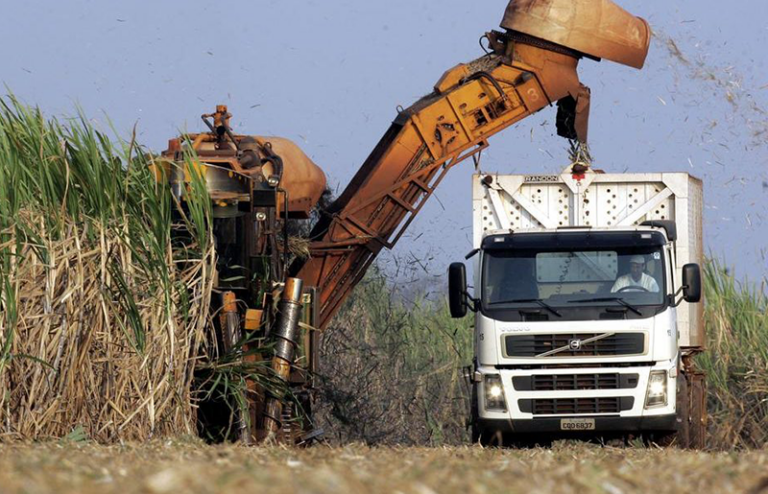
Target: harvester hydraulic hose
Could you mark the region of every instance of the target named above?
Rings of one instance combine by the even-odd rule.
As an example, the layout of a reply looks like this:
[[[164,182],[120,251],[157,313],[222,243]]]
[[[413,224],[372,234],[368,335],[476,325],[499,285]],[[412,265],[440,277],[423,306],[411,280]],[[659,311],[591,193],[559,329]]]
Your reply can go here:
[[[288,209],[289,203],[289,194],[287,190],[280,188],[276,189],[277,192],[282,192],[284,196],[284,210],[283,233],[284,248],[283,257],[283,269],[282,278],[286,278],[288,271],[288,255],[289,247],[288,224],[288,219],[289,213]]]
[[[480,71],[471,75],[462,81],[463,84],[469,82],[473,80],[481,79],[485,79],[489,81],[494,87],[498,92],[500,96],[503,100],[507,100],[508,98],[507,94],[505,93],[497,79],[490,74],[484,71]]]

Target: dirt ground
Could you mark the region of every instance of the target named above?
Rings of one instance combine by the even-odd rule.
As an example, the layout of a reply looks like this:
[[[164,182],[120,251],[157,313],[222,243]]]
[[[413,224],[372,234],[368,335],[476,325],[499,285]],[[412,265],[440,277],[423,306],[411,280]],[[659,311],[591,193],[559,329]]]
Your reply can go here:
[[[100,446],[88,443],[0,444],[0,493],[76,492],[81,493],[137,492],[164,493],[264,492],[303,493],[391,492],[422,494],[455,492],[468,493],[602,493],[614,494],[636,492],[660,494],[665,493],[768,492],[768,451],[737,453],[704,453],[669,450],[602,447],[588,444],[557,443],[552,449],[516,450],[483,449],[479,447],[441,448],[371,448],[356,444],[341,448],[317,447],[301,450],[276,447],[248,448],[233,446],[207,446],[195,441],[158,441],[145,445]]]

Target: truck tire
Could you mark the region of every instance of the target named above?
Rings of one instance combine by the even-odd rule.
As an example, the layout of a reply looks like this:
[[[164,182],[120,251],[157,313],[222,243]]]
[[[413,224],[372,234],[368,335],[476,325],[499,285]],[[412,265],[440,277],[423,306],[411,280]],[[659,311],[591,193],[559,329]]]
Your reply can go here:
[[[685,449],[689,447],[689,390],[688,383],[685,374],[680,373],[677,380],[676,399],[676,430],[672,431],[655,431],[644,435],[646,444],[654,444],[663,447],[677,446],[678,448]]]
[[[471,434],[472,444],[478,444],[483,447],[503,447],[505,444],[504,436],[500,431],[486,430],[480,428],[476,419],[473,419],[471,426]]]
[[[690,388],[687,375],[683,372],[679,373],[677,395],[677,430],[674,444],[680,448],[685,449],[689,448],[690,440]]]
[[[478,444],[484,447],[504,447],[504,436],[500,431],[488,430],[482,429],[479,425],[478,401],[477,392],[477,386],[473,384],[472,388],[470,418],[470,428],[472,444]]]
[[[676,446],[682,449],[700,450],[706,448],[706,389],[705,376],[702,372],[695,370],[680,373],[677,382],[677,429],[672,432],[656,432],[650,434],[649,441],[663,447]]]
[[[481,433],[478,423],[478,409],[477,386],[473,383],[471,387],[470,412],[470,416],[469,423],[470,427],[471,443],[474,444],[479,444]]]
[[[504,445],[509,448],[520,449],[547,448],[552,448],[552,437],[546,434],[517,434],[513,433],[504,436]]]
[[[707,427],[706,400],[706,382],[704,373],[695,370],[688,375],[690,400],[689,405],[689,437],[688,448],[698,450],[706,448],[706,431]]]

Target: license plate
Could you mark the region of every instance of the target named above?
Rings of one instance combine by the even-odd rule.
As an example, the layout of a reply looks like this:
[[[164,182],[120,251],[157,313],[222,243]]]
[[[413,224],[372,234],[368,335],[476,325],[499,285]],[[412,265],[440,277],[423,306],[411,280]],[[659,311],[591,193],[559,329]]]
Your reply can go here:
[[[561,430],[570,431],[584,431],[595,430],[595,419],[561,419],[560,426]]]

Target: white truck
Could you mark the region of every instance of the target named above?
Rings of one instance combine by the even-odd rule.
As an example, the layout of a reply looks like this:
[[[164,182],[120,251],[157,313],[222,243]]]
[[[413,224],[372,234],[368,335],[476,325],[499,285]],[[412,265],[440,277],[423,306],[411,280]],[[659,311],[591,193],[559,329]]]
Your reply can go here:
[[[694,366],[693,357],[704,349],[705,339],[701,306],[702,214],[702,181],[684,173],[607,174],[576,164],[559,175],[518,175],[476,174],[473,179],[474,249],[466,258],[474,261],[474,294],[468,293],[464,263],[452,263],[449,269],[449,303],[453,317],[465,317],[468,308],[475,312],[475,361],[469,376],[472,388],[471,424],[473,440],[489,445],[516,444],[544,444],[558,437],[600,436],[641,437],[654,442],[696,448],[705,446],[705,377]]]

